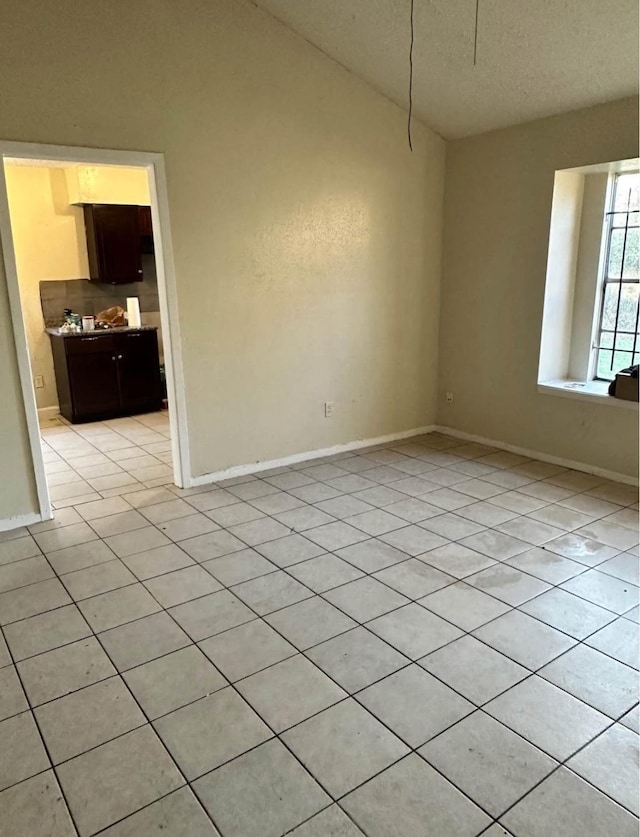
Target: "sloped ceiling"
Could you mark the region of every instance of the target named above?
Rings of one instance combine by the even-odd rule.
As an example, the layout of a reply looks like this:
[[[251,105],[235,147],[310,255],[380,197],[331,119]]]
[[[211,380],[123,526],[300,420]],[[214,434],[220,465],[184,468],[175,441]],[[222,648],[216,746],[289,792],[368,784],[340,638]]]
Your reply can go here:
[[[476,0],[415,0],[414,115],[446,138],[461,137],[636,94],[638,90],[638,0],[479,0],[477,64],[473,66]],[[409,0],[252,0],[268,12],[405,109],[408,99]]]

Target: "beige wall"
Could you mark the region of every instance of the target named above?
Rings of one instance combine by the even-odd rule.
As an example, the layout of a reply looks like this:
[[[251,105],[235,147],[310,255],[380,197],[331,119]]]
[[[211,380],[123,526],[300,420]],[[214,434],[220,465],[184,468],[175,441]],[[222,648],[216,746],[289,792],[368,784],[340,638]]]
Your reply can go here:
[[[24,409],[18,371],[13,332],[11,324],[3,261],[0,257],[0,393],[0,486],[0,521],[6,521],[37,511],[37,500],[33,476],[33,466],[29,446]]]
[[[637,156],[638,114],[636,100],[625,100],[451,143],[447,149],[441,313],[438,422],[466,432],[629,475],[637,474],[638,413],[634,410],[594,404],[538,393],[536,386],[554,174],[556,170]],[[454,391],[454,405],[445,404],[445,391]]]
[[[45,333],[39,290],[39,281],[74,279],[88,276],[88,267],[82,208],[69,206],[64,169],[59,168],[31,167],[6,164],[5,169],[13,239],[23,315],[33,376],[43,375],[44,387],[35,390],[38,409],[57,405],[57,395],[49,337]]]
[[[98,3],[69,0],[63,4],[27,0],[4,9],[0,38],[0,76],[3,80],[0,137],[13,140],[156,151],[165,153],[177,281],[193,474],[197,475],[232,466],[432,424],[435,414],[441,232],[445,143],[416,122],[413,155],[407,147],[405,113],[250,3],[237,0],[206,0]],[[0,429],[0,453],[17,442],[16,421]],[[4,376],[15,375],[13,358],[3,354],[0,364]],[[336,416],[324,419],[323,401],[336,402]],[[0,332],[9,325],[6,310],[0,309]],[[25,512],[31,499],[23,493]]]
[[[150,204],[147,170],[108,166],[76,166],[69,168],[8,164],[5,169],[12,232],[22,307],[33,377],[42,375],[44,386],[35,390],[37,408],[57,406],[57,395],[50,341],[45,332],[39,288],[40,281],[86,278],[89,274],[85,229],[82,207],[71,205],[71,201],[84,202]]]

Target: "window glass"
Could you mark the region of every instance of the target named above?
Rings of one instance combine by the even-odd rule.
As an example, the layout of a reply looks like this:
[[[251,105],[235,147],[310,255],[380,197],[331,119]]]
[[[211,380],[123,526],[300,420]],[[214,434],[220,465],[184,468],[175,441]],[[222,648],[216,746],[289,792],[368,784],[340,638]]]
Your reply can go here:
[[[600,306],[599,325],[596,345],[597,357],[595,377],[610,380],[614,378],[616,372],[638,362],[640,358],[640,335],[639,331],[640,307],[640,231],[638,224],[640,197],[640,173],[623,173],[615,176],[611,203],[605,217],[605,236],[606,258],[599,302]]]

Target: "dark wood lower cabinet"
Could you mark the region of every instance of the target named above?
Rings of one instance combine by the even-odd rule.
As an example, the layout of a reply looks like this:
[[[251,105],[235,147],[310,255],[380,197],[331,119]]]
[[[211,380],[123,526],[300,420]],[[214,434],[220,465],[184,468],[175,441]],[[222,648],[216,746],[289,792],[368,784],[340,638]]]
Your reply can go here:
[[[157,340],[156,332],[143,331],[139,332],[129,332],[121,337],[122,347],[117,356],[117,366],[120,396],[121,402],[129,412],[145,412],[148,405],[162,400]],[[155,375],[149,374],[153,368]]]
[[[109,352],[93,352],[89,354],[73,354],[67,357],[71,402],[71,413],[61,411],[65,418],[71,421],[88,420],[95,417],[113,413],[119,408],[120,402],[115,357]]]
[[[155,411],[162,407],[162,392],[156,329],[127,330],[121,332],[89,333],[78,335],[60,335],[50,332],[60,412],[68,420],[75,423]]]

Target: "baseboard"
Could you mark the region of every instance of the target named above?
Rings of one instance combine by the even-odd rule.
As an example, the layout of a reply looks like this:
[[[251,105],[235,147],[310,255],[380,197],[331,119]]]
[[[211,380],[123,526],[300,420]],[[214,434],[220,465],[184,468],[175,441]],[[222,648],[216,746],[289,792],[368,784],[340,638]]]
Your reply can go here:
[[[223,480],[252,474],[280,467],[284,467],[301,462],[330,456],[380,444],[384,444],[426,434],[432,432],[436,429],[435,425],[431,425],[369,439],[357,440],[323,449],[308,451],[273,460],[256,462],[244,465],[234,466],[224,470],[191,478],[189,487],[196,487]]]
[[[54,418],[59,416],[59,405],[54,405],[56,406],[50,407],[38,408],[38,418],[42,420]]]
[[[532,450],[504,442],[491,439],[444,426],[437,425],[434,429],[440,432],[463,440],[496,448],[560,466],[592,474],[614,481],[636,486],[638,485],[638,480],[632,476],[611,471],[610,470]]]
[[[33,525],[42,521],[42,515],[38,513],[30,513],[32,514],[19,515],[4,519],[0,519],[0,532],[10,531],[10,530]]]

